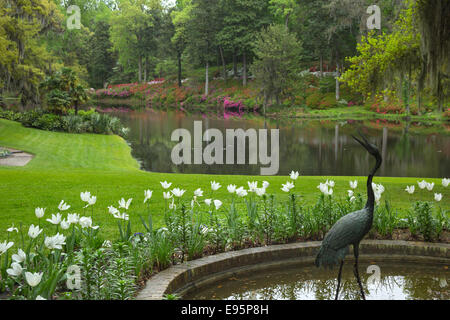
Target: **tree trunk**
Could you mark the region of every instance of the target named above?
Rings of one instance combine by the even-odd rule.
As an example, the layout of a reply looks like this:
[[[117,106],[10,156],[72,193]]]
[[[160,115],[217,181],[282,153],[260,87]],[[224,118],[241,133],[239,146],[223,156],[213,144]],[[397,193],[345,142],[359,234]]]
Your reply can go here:
[[[337,57],[336,62],[336,101],[339,101],[340,99],[340,87],[338,77],[339,79],[340,74],[339,70],[339,66],[338,53],[336,53]]]
[[[246,86],[247,84],[247,71],[246,54],[244,50],[243,57],[243,86]]]
[[[225,61],[223,53],[223,50],[221,46],[219,46],[219,49],[222,63],[223,77],[225,81],[227,80],[227,76],[226,67]]]
[[[78,113],[78,100],[75,100],[75,115],[79,114]]]
[[[144,62],[144,82],[147,82],[147,74],[148,62],[148,58],[146,55]]]
[[[233,76],[234,78],[237,77],[237,64],[236,49],[234,49],[233,54]]]
[[[181,52],[179,49],[177,53],[178,65],[178,87],[181,87],[182,85],[182,81],[181,76],[182,78],[181,60]]]
[[[320,54],[320,77],[323,77],[323,56],[324,55]]]
[[[208,96],[209,92],[209,71],[208,73],[209,69],[209,63],[207,60],[206,65],[205,82],[205,96]]]
[[[138,61],[138,82],[141,83],[142,81],[142,56],[139,56]]]

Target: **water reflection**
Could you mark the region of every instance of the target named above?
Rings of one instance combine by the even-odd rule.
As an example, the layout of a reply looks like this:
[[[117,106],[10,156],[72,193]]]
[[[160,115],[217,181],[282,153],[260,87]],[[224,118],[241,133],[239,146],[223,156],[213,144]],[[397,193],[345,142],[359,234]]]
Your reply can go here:
[[[205,299],[250,300],[323,300],[334,299],[337,284],[336,275],[337,270],[331,271],[318,270],[314,267],[297,266],[274,270],[263,273],[254,273],[250,275],[229,278],[225,281],[213,285],[191,294],[186,295],[184,299]],[[370,275],[364,272],[369,264],[363,262],[360,266],[362,283],[365,289],[366,299],[401,300],[426,300],[430,299],[441,300],[450,300],[449,271],[442,265],[419,265],[412,263],[389,263],[379,262],[381,273],[379,280],[368,281]],[[339,300],[357,300],[361,299],[359,287],[354,277],[351,265],[346,265],[343,270]]]
[[[440,177],[448,176],[450,172],[450,128],[445,124],[438,124],[433,127],[421,124],[409,123],[391,123],[375,121],[285,120],[266,119],[262,117],[253,117],[249,119],[219,115],[188,115],[178,112],[142,111],[140,112],[114,112],[131,130],[129,138],[133,156],[139,160],[144,170],[162,172],[225,174],[244,174],[259,175],[261,165],[174,165],[171,161],[171,150],[177,144],[169,139],[174,129],[185,128],[193,134],[193,124],[195,120],[203,120],[203,131],[209,128],[217,128],[225,135],[225,129],[280,129],[280,164],[279,175],[286,175],[293,169],[298,170],[305,175],[367,175],[373,162],[369,154],[350,137],[359,129],[367,135],[370,141],[380,147],[384,161],[379,172],[381,176]],[[207,145],[205,141],[203,147]]]

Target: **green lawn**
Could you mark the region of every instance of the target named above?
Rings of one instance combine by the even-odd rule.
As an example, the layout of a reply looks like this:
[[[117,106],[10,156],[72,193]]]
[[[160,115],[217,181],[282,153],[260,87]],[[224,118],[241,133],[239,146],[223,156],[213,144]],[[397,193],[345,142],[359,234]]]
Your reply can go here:
[[[215,180],[223,186],[212,197],[224,201],[230,197],[225,187],[230,183],[247,187],[247,181],[260,181],[267,180],[270,184],[269,193],[283,194],[279,187],[287,181],[289,177],[198,175],[156,173],[140,171],[138,164],[130,155],[130,148],[123,139],[117,136],[111,136],[91,134],[74,134],[50,132],[22,127],[19,123],[0,119],[0,146],[20,149],[35,155],[34,159],[24,167],[0,167],[0,242],[7,236],[5,230],[13,224],[18,227],[21,222],[26,226],[37,221],[34,214],[34,207],[46,207],[46,219],[58,211],[57,207],[60,201],[64,200],[73,207],[67,211],[90,215],[90,211],[85,213],[79,193],[86,190],[97,196],[97,202],[94,208],[94,223],[100,224],[103,235],[108,236],[116,233],[116,223],[112,216],[108,214],[107,206],[111,205],[118,206],[117,201],[121,198],[134,198],[129,213],[137,232],[141,228],[138,215],[141,213],[146,215],[146,207],[143,202],[145,188],[154,190],[150,208],[157,224],[161,223],[161,218],[164,204],[160,182],[166,180],[173,183],[172,187],[180,187],[187,190],[183,198],[189,200],[195,189],[200,188],[205,191],[203,198],[211,198],[210,181]],[[404,209],[410,207],[414,200],[433,200],[435,191],[443,194],[442,207],[449,208],[450,188],[443,188],[440,179],[426,179],[436,184],[432,192],[418,189],[417,182],[418,178],[395,178],[375,177],[374,182],[383,184],[386,190],[382,197],[390,199],[394,208]],[[327,179],[335,180],[334,196],[344,197],[349,187],[348,180],[359,180],[357,191],[365,194],[365,177],[300,176],[296,183],[295,191],[308,203],[314,203],[319,193],[317,185]],[[416,184],[416,192],[411,196],[404,191],[406,185]],[[297,170],[301,172],[301,168],[292,168]]]

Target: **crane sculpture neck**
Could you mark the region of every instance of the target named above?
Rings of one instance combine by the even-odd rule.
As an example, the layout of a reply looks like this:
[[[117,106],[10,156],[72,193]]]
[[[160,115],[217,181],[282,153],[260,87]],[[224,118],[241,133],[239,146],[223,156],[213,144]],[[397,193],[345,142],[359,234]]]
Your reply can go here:
[[[379,168],[381,164],[382,160],[382,159],[378,152],[374,157],[375,157],[376,161],[376,163],[374,167],[368,177],[367,182],[367,195],[368,197],[367,202],[365,207],[369,209],[371,214],[372,213],[373,213],[375,199],[374,192],[372,186],[372,179],[376,172]]]

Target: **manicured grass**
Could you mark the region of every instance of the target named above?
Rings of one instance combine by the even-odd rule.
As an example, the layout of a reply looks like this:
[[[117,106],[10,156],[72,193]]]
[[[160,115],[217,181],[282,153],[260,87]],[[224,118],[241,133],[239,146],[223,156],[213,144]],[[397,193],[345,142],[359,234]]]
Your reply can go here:
[[[282,195],[281,184],[290,179],[285,176],[234,176],[152,173],[139,170],[138,163],[130,156],[130,148],[121,137],[90,134],[73,134],[50,132],[22,127],[19,123],[0,119],[0,146],[16,148],[35,154],[35,158],[26,167],[0,167],[0,241],[6,238],[5,230],[13,224],[18,227],[21,221],[27,229],[29,224],[38,222],[33,212],[36,207],[47,207],[45,218],[50,218],[52,213],[58,212],[57,206],[62,199],[72,206],[67,212],[91,215],[91,209],[84,209],[79,193],[86,190],[97,196],[97,202],[94,207],[94,224],[100,224],[102,235],[114,237],[117,233],[116,221],[108,212],[107,206],[112,205],[118,207],[117,200],[133,198],[133,202],[128,212],[133,223],[134,232],[142,231],[139,215],[147,216],[147,207],[143,203],[145,189],[154,190],[150,208],[157,226],[161,223],[165,204],[162,197],[163,190],[159,182],[166,180],[173,183],[171,188],[178,187],[188,190],[182,198],[189,202],[195,189],[200,188],[205,191],[202,199],[208,198],[219,199],[225,202],[230,196],[225,188],[229,184],[247,187],[247,181],[260,181],[267,180],[270,184],[267,192]],[[374,182],[383,184],[386,190],[381,199],[389,199],[394,208],[403,209],[409,208],[415,200],[434,200],[434,192],[443,193],[443,198],[439,205],[447,210],[450,206],[450,188],[443,188],[440,179],[425,179],[436,184],[433,191],[420,190],[417,185],[418,178],[403,178],[375,177]],[[313,205],[319,194],[317,184],[331,178],[335,181],[334,196],[340,198],[345,197],[349,188],[349,180],[359,180],[357,191],[365,194],[366,177],[316,176],[300,176],[296,182],[294,192],[300,195],[303,201]],[[210,185],[213,179],[223,186],[212,195]],[[405,186],[416,184],[416,192],[411,196],[404,191]],[[302,168],[293,168],[301,173]]]

